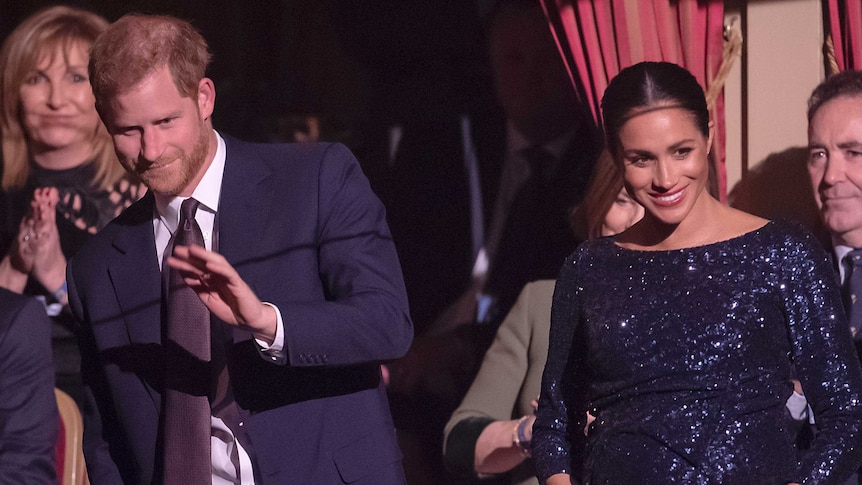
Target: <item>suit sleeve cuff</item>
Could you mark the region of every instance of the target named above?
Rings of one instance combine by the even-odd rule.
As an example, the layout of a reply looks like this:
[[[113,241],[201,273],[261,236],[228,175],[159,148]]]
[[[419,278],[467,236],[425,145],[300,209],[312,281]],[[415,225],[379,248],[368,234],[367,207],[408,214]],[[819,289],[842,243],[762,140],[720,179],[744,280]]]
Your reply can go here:
[[[806,398],[802,395],[794,391],[786,402],[786,407],[792,419],[798,421],[807,420],[808,416],[808,404]]]
[[[444,460],[447,470],[463,478],[477,478],[475,470],[475,451],[476,443],[483,430],[495,420],[483,417],[468,417],[458,422],[450,432],[446,444],[444,456]]]
[[[255,338],[259,352],[262,358],[267,361],[277,365],[285,365],[287,361],[287,353],[284,347],[284,323],[279,309],[274,305],[267,302],[262,303],[269,306],[275,310],[277,319],[276,336],[271,346],[265,341]]]

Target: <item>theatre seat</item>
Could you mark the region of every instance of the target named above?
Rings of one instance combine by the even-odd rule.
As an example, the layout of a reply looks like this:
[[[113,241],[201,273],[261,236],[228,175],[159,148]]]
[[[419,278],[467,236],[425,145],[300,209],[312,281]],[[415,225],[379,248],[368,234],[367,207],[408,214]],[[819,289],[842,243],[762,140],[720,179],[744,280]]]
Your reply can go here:
[[[55,393],[60,419],[58,438],[55,447],[55,459],[58,479],[61,485],[89,485],[82,448],[83,423],[80,411],[72,398],[61,390],[55,388]]]

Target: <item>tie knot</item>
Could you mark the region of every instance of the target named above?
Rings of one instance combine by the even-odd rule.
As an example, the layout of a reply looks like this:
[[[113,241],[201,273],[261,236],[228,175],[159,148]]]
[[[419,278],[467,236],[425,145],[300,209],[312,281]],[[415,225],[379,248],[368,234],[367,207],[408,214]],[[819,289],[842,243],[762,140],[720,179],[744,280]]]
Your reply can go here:
[[[853,249],[844,256],[841,261],[844,272],[843,280],[845,285],[849,284],[850,280],[853,278],[859,278],[859,275],[862,275],[862,270],[858,267],[862,266],[862,249]],[[862,291],[861,287],[859,291]]]
[[[192,197],[183,201],[180,210],[180,218],[175,237],[175,245],[194,245],[204,246],[203,237],[200,228],[195,219],[195,212],[201,203]]]
[[[543,147],[538,145],[534,145],[520,150],[521,156],[528,162],[533,173],[539,175],[547,175],[549,171],[553,168],[555,158],[548,150]]]
[[[189,198],[182,202],[180,213],[180,219],[185,220],[194,219],[196,211],[200,203],[200,202],[193,198]]]
[[[541,170],[553,163],[554,157],[547,149],[539,145],[534,145],[520,150],[520,154],[528,161],[532,168]]]
[[[853,249],[844,256],[842,260],[843,264],[848,268],[854,268],[862,263],[862,249]]]

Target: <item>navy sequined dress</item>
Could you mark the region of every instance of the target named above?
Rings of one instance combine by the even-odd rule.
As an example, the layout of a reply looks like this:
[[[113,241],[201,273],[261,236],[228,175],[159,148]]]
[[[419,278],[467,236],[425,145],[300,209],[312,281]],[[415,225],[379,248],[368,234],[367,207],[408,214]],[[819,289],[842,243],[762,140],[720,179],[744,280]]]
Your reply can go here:
[[[772,220],[760,229],[726,241],[672,251],[639,251],[620,248],[611,237],[584,243],[571,255],[561,271],[554,296],[549,351],[533,438],[533,456],[537,474],[543,480],[556,473],[569,473],[586,484],[732,484],[839,483],[839,479],[852,473],[862,459],[862,373],[855,355],[831,264],[819,243],[799,225]],[[794,364],[820,429],[809,451],[796,456],[784,403],[792,393],[791,372]],[[597,418],[584,436],[585,413],[589,411]]]

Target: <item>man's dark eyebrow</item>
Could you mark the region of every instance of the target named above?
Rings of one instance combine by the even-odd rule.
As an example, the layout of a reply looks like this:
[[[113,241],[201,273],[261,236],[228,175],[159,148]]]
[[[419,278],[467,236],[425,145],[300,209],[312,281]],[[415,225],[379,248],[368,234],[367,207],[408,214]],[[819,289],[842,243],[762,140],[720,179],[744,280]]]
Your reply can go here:
[[[854,140],[853,141],[843,142],[838,144],[837,147],[843,150],[848,149],[862,149],[862,141],[858,141]]]

